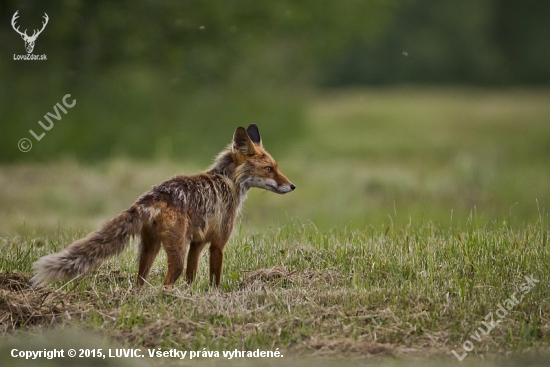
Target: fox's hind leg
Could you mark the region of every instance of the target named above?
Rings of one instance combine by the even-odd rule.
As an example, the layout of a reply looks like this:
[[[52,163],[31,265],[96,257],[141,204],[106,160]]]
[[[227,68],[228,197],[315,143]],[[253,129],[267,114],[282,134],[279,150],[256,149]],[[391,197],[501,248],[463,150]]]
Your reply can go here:
[[[187,221],[183,218],[176,215],[166,219],[163,221],[162,228],[159,232],[160,238],[167,254],[168,270],[164,285],[173,285],[183,272],[186,252],[186,243]]]
[[[142,286],[150,270],[152,264],[158,253],[160,249],[160,238],[157,236],[155,234],[151,227],[147,226],[143,226],[141,234],[139,268],[136,280],[136,284],[139,286]]]
[[[168,266],[168,270],[164,284],[165,285],[172,285],[175,283],[182,273],[184,268],[185,250],[185,237],[171,239],[167,241],[163,241],[165,249],[167,253]]]
[[[227,239],[220,241],[213,241],[210,246],[209,249],[210,254],[209,258],[210,272],[210,282],[213,283],[217,287],[219,286],[221,278],[222,267],[223,261],[223,250],[227,241]]]
[[[189,284],[193,282],[197,271],[199,259],[202,252],[207,242],[192,242],[190,245],[188,257],[187,261],[186,274],[186,279]]]

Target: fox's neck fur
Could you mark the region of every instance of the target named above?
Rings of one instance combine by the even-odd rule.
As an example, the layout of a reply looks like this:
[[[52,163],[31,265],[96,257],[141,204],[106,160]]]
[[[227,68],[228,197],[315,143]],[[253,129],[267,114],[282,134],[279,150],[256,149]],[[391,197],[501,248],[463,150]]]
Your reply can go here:
[[[249,178],[248,171],[244,164],[237,166],[233,158],[231,145],[220,153],[216,158],[213,163],[207,171],[208,174],[213,175],[217,174],[229,178],[235,185],[238,190],[239,202],[237,213],[239,212],[250,188],[247,182]]]
[[[236,167],[237,167],[233,159],[231,149],[227,148],[218,155],[215,159],[213,163],[207,171],[207,173],[212,174],[219,174],[227,177],[234,180],[234,175]]]

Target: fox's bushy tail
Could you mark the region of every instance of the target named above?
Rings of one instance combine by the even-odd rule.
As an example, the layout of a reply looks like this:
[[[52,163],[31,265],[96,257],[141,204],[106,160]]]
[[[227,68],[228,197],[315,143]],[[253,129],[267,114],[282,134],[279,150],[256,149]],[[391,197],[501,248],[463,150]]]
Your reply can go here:
[[[104,223],[100,229],[81,239],[75,241],[60,252],[42,257],[33,264],[33,269],[37,272],[30,281],[33,286],[37,286],[57,280],[67,280],[90,272],[97,269],[105,260],[123,251],[131,236],[140,234],[142,226],[142,208],[138,205],[134,205],[117,216]]]

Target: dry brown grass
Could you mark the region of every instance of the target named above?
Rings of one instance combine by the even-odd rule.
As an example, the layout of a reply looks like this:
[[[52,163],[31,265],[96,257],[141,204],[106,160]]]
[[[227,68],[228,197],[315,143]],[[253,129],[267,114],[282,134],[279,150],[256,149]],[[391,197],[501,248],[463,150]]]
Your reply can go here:
[[[232,332],[245,335],[250,334],[259,329],[268,329],[280,334],[282,330],[300,326],[304,323],[315,325],[324,324],[323,328],[339,328],[339,317],[351,317],[362,321],[385,314],[388,310],[358,310],[355,315],[344,315],[337,306],[321,306],[308,297],[306,289],[321,284],[330,287],[332,282],[340,278],[337,274],[308,271],[303,272],[289,271],[284,266],[248,271],[235,292],[212,291],[198,295],[186,286],[171,289],[159,288],[125,290],[126,295],[116,287],[111,295],[104,294],[100,297],[109,297],[109,304],[119,305],[110,308],[98,300],[99,295],[92,289],[75,292],[75,287],[67,291],[47,287],[34,289],[28,285],[29,276],[21,273],[0,273],[0,333],[5,334],[11,331],[25,329],[30,331],[43,328],[62,327],[75,319],[86,322],[93,311],[103,319],[100,329],[107,329],[112,338],[125,345],[153,348],[169,340],[178,345],[182,340],[191,339],[203,323],[166,314],[159,318],[152,309],[141,314],[141,324],[128,328],[113,327],[112,323],[120,323],[122,318],[128,319],[131,315],[124,315],[123,304],[128,297],[139,297],[143,303],[155,302],[159,296],[169,303],[173,300],[194,302],[196,311],[206,314],[226,314],[229,310],[243,317],[253,317],[253,314],[265,312],[269,321],[251,322],[240,325],[231,325]],[[339,335],[313,336],[302,335],[303,340],[292,347],[295,354],[308,354],[316,356],[367,355],[401,355],[394,346],[369,342]],[[308,319],[297,317],[283,320],[269,317],[269,309],[274,307],[274,302],[261,301],[263,307],[249,308],[243,305],[242,299],[263,299],[268,294],[273,301],[282,296],[289,302],[309,303]],[[209,330],[211,338],[223,338],[227,333],[227,325],[222,321]],[[118,271],[96,277],[99,282],[122,280]],[[298,285],[303,289],[280,290],[286,288],[291,284]],[[333,296],[338,297],[338,291]]]
[[[29,276],[19,273],[0,273],[0,333],[3,334],[9,331],[21,329],[31,329],[34,327],[46,327],[54,325],[66,320],[70,320],[74,317],[81,317],[90,311],[93,305],[82,302],[74,302],[67,293],[49,288],[34,289],[28,285]]]

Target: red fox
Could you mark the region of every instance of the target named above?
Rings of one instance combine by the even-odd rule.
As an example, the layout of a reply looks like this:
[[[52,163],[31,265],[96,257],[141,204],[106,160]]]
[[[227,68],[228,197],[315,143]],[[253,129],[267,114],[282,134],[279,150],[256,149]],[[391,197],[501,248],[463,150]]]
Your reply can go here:
[[[210,281],[219,287],[223,258],[223,251],[233,229],[235,220],[250,188],[257,187],[283,195],[297,188],[279,170],[276,162],[263,147],[258,127],[252,123],[248,128],[238,127],[234,134],[232,143],[218,155],[211,167],[205,172],[192,176],[177,176],[158,185],[142,195],[131,207],[104,223],[100,229],[72,243],[60,252],[42,257],[33,264],[36,274],[30,281],[34,287],[59,279],[69,279],[83,275],[95,270],[108,258],[118,254],[124,249],[131,236],[140,236],[139,266],[136,281],[137,286],[142,286],[162,244],[167,254],[168,269],[164,284],[173,285],[183,272],[184,262],[188,247],[186,279],[189,284],[195,279],[200,254],[209,242]]]

